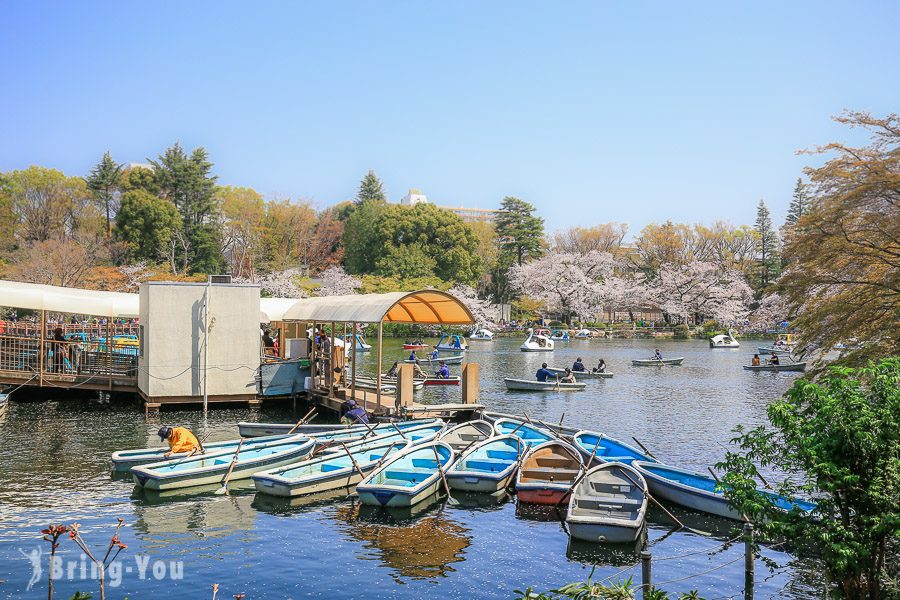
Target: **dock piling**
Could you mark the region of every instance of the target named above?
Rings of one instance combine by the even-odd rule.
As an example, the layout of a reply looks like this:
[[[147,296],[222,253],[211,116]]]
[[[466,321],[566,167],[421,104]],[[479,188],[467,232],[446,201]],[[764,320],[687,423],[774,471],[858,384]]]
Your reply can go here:
[[[646,599],[649,595],[648,593],[652,587],[651,553],[647,551],[643,551],[640,553],[641,567],[641,586],[640,586],[642,598]]]
[[[755,562],[755,557],[753,549],[754,528],[751,523],[745,523],[744,528],[745,558],[745,575],[744,596],[745,600],[752,600],[754,596]]]

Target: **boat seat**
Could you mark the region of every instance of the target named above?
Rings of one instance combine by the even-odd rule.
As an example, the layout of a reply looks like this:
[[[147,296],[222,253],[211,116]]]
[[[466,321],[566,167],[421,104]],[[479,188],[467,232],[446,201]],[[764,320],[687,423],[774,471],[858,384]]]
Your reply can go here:
[[[601,482],[591,482],[591,487],[593,491],[602,494],[626,494],[631,492],[632,488],[631,484],[624,484]]]
[[[494,459],[515,460],[518,458],[518,452],[514,451],[488,450],[486,454],[487,454],[488,458]]]
[[[493,459],[477,458],[464,461],[464,466],[469,470],[475,470],[495,472],[500,472],[509,467],[510,462]]]
[[[579,471],[575,469],[563,469],[543,467],[530,467],[522,469],[522,478],[529,479],[550,480],[563,482],[572,481],[577,477]]]
[[[642,501],[630,498],[602,497],[576,497],[576,506],[592,510],[596,510],[601,507],[633,507],[638,508],[642,505]]]
[[[345,465],[339,465],[328,463],[321,465],[321,472],[329,472],[344,469],[348,467]]]
[[[542,467],[558,467],[563,468],[571,465],[574,459],[570,457],[560,456],[535,456],[535,462]]]
[[[475,434],[469,433],[459,433],[458,436],[460,440],[467,442],[478,441],[486,439],[486,435],[480,432]]]

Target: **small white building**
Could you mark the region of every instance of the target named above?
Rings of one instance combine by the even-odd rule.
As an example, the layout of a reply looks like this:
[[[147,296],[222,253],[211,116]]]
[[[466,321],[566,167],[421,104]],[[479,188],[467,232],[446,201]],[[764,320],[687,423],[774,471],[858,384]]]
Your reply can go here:
[[[407,195],[400,199],[400,204],[406,206],[413,206],[417,204],[429,202],[426,196],[420,190],[416,189],[410,189],[407,194]]]

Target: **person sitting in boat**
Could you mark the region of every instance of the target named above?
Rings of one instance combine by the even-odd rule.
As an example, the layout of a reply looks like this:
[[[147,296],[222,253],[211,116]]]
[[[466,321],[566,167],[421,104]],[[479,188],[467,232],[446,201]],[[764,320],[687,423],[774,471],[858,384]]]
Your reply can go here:
[[[428,377],[424,370],[420,366],[418,363],[413,363],[414,374],[414,378],[423,378],[423,379]]]
[[[438,358],[439,354],[439,353],[436,347],[432,352],[431,351],[430,358],[431,360],[435,360]]]
[[[444,379],[448,379],[450,376],[450,371],[448,366],[442,361],[439,364],[439,369],[434,374],[439,378]]]
[[[582,361],[582,358],[579,357],[573,364],[571,370],[575,372],[585,372],[586,368]]]
[[[598,366],[593,369],[593,372],[598,373],[604,373],[606,368],[606,364],[603,358],[602,360],[602,357],[599,361]]]
[[[655,354],[653,358],[653,360],[662,361],[663,359],[662,355],[659,349],[657,349],[659,348],[655,349]]]
[[[457,335],[455,338],[454,336],[453,347],[455,349],[461,349],[461,346],[460,339]]]
[[[393,378],[398,377],[398,362],[395,361],[388,371],[386,375],[388,377],[389,377]]]
[[[566,368],[565,373],[562,378],[559,379],[560,383],[576,383],[576,380],[574,374],[570,368]]]
[[[758,354],[754,354],[754,355],[751,362],[751,366],[760,366],[760,358]]]
[[[769,360],[769,364],[774,366],[778,366],[780,364],[780,360],[778,354],[772,354]]]
[[[159,429],[158,433],[160,440],[168,442],[170,450],[164,454],[164,458],[169,458],[172,454],[179,453],[190,452],[196,449],[202,451],[201,444],[194,434],[188,429],[183,427],[176,427],[164,426]]]
[[[350,399],[345,402],[346,411],[341,418],[341,423],[350,425],[362,423],[369,423],[369,418],[364,408],[358,406],[355,400]]]
[[[408,360],[411,361],[417,361],[416,351],[414,350],[412,350],[409,356]]]
[[[536,377],[537,381],[541,382],[545,382],[549,379],[556,379],[556,374],[551,371],[547,369],[547,363],[543,363],[540,369],[536,373]]]

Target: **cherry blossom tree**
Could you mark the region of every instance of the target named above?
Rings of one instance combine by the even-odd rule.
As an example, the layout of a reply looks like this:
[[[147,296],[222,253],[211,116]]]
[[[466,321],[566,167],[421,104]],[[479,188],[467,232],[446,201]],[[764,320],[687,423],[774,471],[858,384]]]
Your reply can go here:
[[[319,275],[320,285],[314,292],[316,296],[332,296],[351,295],[357,293],[362,284],[359,279],[346,273],[342,266],[333,266],[325,270]]]
[[[787,320],[789,312],[788,304],[786,299],[776,292],[768,295],[763,298],[757,308],[749,315],[749,324],[751,329],[755,331],[766,331]]]
[[[476,326],[482,326],[490,328],[495,325],[496,315],[496,310],[490,302],[479,297],[477,291],[470,286],[463,284],[457,284],[447,292],[462,302],[467,307],[474,318]]]
[[[692,315],[696,317],[711,317],[722,323],[733,323],[744,320],[749,312],[748,308],[752,295],[752,291],[740,272],[709,262],[697,261],[682,265],[666,265],[660,268],[656,278],[647,286],[648,300],[668,314],[686,320]]]
[[[261,290],[270,297],[291,298],[303,298],[309,295],[298,284],[299,279],[304,275],[299,268],[295,268],[271,272],[259,277],[257,283],[261,286]],[[239,281],[249,281],[243,279]]]

